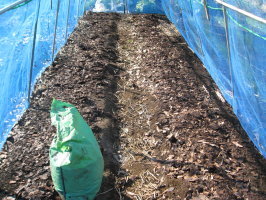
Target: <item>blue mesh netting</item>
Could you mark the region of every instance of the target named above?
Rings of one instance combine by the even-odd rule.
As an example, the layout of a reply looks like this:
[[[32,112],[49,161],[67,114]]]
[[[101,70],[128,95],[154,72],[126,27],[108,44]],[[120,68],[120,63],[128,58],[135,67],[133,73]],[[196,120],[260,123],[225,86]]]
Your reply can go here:
[[[162,7],[160,5],[160,1],[162,0],[126,0],[127,6],[127,8],[128,12],[133,13],[153,13],[164,14]]]
[[[97,12],[163,13],[174,23],[189,45],[202,61],[221,91],[226,100],[231,104],[235,113],[251,139],[262,154],[266,157],[266,55],[266,25],[229,9],[226,9],[226,18],[228,22],[229,48],[226,41],[226,29],[222,7],[213,0],[206,0],[209,19],[204,8],[203,0],[98,0],[69,0],[61,0],[58,18],[55,51],[56,53],[65,42],[67,37],[73,30],[77,22],[78,16],[82,15],[84,3],[87,10],[91,10]],[[1,135],[0,141],[3,141],[23,110],[28,106],[27,97],[27,91],[29,87],[30,60],[32,50],[34,23],[39,0],[34,0],[24,6],[0,15],[0,41],[2,45],[0,49],[0,78],[1,88],[0,93],[2,97],[0,101],[1,117],[0,131]],[[57,1],[41,0],[41,7],[38,19],[38,32],[36,40],[36,53],[34,59],[31,88],[37,76],[52,62],[52,51],[55,29],[55,18],[57,11]],[[266,15],[266,5],[265,0],[255,0],[251,1],[245,0],[224,1],[265,19]],[[0,4],[0,8],[7,4],[11,0],[3,0]],[[68,14],[68,5],[70,1],[70,9]]]
[[[251,139],[264,156],[266,156],[266,81],[266,24],[261,23],[249,18],[247,18],[235,12],[228,10],[229,25],[230,43],[232,67],[232,83],[234,95],[232,106],[243,127],[247,132]]]
[[[86,9],[89,10],[96,12],[120,12],[139,13],[157,13],[164,14],[162,7],[160,5],[161,0],[87,0],[86,3]]]
[[[228,21],[229,47],[230,60],[228,56],[228,50],[226,42],[226,37],[224,17],[221,5],[217,4],[214,0],[207,0],[207,9],[210,17],[208,21],[204,7],[203,1],[197,0],[184,1],[182,0],[172,0],[170,1],[162,1],[163,7],[168,17],[176,26],[193,50],[197,54],[204,64],[221,91],[226,100],[231,104],[236,115],[251,139],[261,153],[266,157],[266,60],[266,25],[227,8],[226,17]],[[249,12],[261,17],[266,17],[266,3],[262,0],[250,1],[244,0],[237,0],[233,1],[224,1]]]
[[[124,12],[125,10],[125,1],[123,0],[87,0],[86,3],[86,9],[95,12]]]
[[[24,5],[19,6],[0,15],[0,87],[1,85],[0,94],[0,150],[7,136],[7,135],[28,106],[28,92],[33,86],[38,76],[52,62],[53,46],[55,36],[55,55],[65,43],[67,38],[74,29],[78,21],[78,17],[82,15],[84,10],[85,0],[61,0],[57,10],[58,0],[31,0]],[[31,63],[35,25],[36,20],[37,22],[36,41],[32,72],[31,71]],[[0,2],[0,8],[3,8],[16,0],[4,0]],[[55,30],[56,20],[56,14],[58,10],[58,22]],[[40,8],[38,13],[39,6]]]

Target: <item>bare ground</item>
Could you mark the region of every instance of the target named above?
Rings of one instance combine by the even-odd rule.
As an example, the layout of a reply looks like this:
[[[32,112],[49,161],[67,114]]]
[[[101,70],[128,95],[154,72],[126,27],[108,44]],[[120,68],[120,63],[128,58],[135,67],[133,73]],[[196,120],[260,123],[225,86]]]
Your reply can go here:
[[[36,85],[31,102],[31,106],[14,128],[0,155],[0,199],[59,199],[54,190],[50,174],[48,157],[49,147],[56,130],[50,124],[49,110],[52,98],[57,98],[74,104],[91,126],[101,146],[105,161],[105,170],[102,188],[96,200],[117,199],[229,199],[266,199],[266,162],[258,153],[233,114],[230,107],[216,96],[218,89],[198,59],[188,48],[180,35],[163,15],[140,15],[98,14],[88,13],[80,22],[67,44],[58,55],[52,66],[48,67]]]

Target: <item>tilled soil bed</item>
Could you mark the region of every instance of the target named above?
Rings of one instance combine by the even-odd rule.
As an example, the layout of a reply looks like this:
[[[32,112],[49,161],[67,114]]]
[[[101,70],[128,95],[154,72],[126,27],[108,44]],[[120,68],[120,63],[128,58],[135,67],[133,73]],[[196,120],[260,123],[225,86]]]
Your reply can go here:
[[[249,200],[266,199],[266,163],[256,150],[241,127],[237,119],[232,113],[231,108],[221,99],[218,89],[198,59],[189,49],[180,35],[166,17],[159,15],[128,15],[96,13],[88,13],[80,21],[78,26],[66,45],[60,52],[52,66],[48,67],[36,84],[31,101],[30,107],[13,129],[0,155],[0,199],[60,199],[54,189],[50,174],[48,154],[50,144],[55,134],[55,128],[51,126],[49,111],[52,99],[56,98],[74,104],[91,127],[100,144],[105,161],[105,169],[102,187],[96,199],[99,200],[134,199],[140,200],[165,199],[177,200],[182,199],[251,199]]]

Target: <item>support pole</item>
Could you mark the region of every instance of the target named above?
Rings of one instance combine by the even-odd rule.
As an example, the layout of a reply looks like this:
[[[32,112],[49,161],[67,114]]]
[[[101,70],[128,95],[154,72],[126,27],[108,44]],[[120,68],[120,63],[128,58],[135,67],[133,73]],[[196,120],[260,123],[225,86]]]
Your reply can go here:
[[[68,9],[67,18],[66,27],[65,36],[65,40],[67,40],[68,36],[68,25],[69,21],[70,7],[70,0],[69,0],[68,5]]]
[[[230,43],[229,38],[228,23],[227,12],[225,6],[222,6],[223,13],[224,19],[225,28],[226,38],[226,43],[228,55],[228,62],[230,74],[230,83],[232,90],[232,95],[234,98],[234,93],[232,77],[232,69],[231,56]]]
[[[190,0],[190,7],[192,16],[194,16],[192,3],[192,0]]]
[[[80,4],[80,0],[79,0],[78,5],[78,13],[77,18],[79,18],[80,8],[81,7]]]
[[[29,0],[20,0],[18,1],[17,1],[1,9],[0,10],[0,15],[14,8],[19,5],[28,1]]]
[[[204,8],[207,20],[209,21],[210,20],[209,13],[206,0],[203,0]]]
[[[60,5],[60,0],[57,0],[57,7],[56,16],[56,20],[54,30],[54,38],[53,42],[52,55],[52,62],[54,59],[55,53],[55,49],[56,39],[57,31],[58,17]]]
[[[223,6],[235,11],[248,17],[258,21],[262,23],[266,24],[266,19],[264,19],[260,17],[246,11],[232,5],[224,2],[220,0],[215,0],[217,3],[222,5]]]
[[[124,14],[128,14],[128,5],[127,0],[124,0]]]
[[[86,8],[86,0],[84,0],[83,13],[83,17],[86,11],[85,6]]]
[[[28,90],[28,102],[30,103],[31,87],[32,78],[34,62],[35,53],[36,41],[37,32],[39,16],[40,6],[40,1],[42,0],[39,0],[38,3],[38,7],[36,13],[36,18],[34,26],[34,31],[33,40],[31,56],[30,69],[29,77]]]

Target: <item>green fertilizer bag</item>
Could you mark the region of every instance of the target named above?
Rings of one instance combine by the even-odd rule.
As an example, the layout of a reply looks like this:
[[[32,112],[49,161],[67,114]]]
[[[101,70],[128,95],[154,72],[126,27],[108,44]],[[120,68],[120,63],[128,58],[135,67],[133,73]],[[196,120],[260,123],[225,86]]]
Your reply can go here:
[[[63,199],[70,200],[68,199],[77,200],[93,200],[100,188],[103,174],[103,158],[100,149],[91,129],[74,106],[70,104],[54,99],[51,106],[51,117],[52,125],[56,126],[57,130],[56,136],[53,140],[51,145],[49,154],[51,171],[53,182],[56,190]]]

